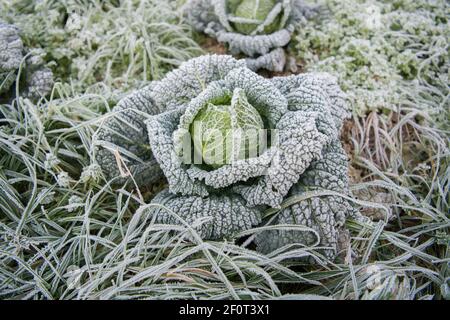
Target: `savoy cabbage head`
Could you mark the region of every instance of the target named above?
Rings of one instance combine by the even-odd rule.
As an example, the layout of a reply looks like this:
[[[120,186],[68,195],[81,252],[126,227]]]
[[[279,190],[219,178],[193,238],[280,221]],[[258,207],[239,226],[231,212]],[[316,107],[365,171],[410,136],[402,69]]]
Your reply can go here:
[[[307,5],[300,0],[189,0],[186,9],[189,20],[198,31],[203,32],[215,38],[220,42],[228,45],[231,55],[242,54],[247,56],[247,64],[250,69],[255,70],[262,68],[272,71],[283,71],[286,61],[285,51],[281,49],[289,43],[295,24],[303,18],[312,16],[316,9]]]
[[[20,75],[20,83],[19,87],[21,96],[32,99],[37,99],[48,94],[51,90],[53,86],[53,75],[50,69],[42,65],[43,61],[39,55],[35,53],[29,53],[24,46],[19,34],[19,30],[14,26],[6,23],[0,20],[0,100],[7,100],[11,97],[10,93],[18,75],[23,60],[23,69]]]
[[[336,84],[336,80],[327,74],[317,73],[266,79],[251,71],[243,60],[236,60],[230,56],[209,55],[189,60],[160,81],[155,82],[124,99],[112,112],[97,134],[97,160],[110,178],[119,175],[114,159],[118,154],[135,173],[140,184],[150,183],[160,177],[161,172],[167,180],[168,188],[156,196],[151,203],[141,209],[155,216],[156,221],[163,223],[180,223],[180,218],[194,227],[204,239],[233,238],[236,234],[262,224],[265,210],[272,208],[281,208],[287,198],[304,195],[302,199],[291,206],[285,207],[269,221],[276,225],[305,225],[307,231],[279,230],[264,231],[257,236],[256,242],[260,251],[269,252],[287,244],[298,243],[306,245],[319,244],[330,258],[336,253],[338,236],[347,216],[356,216],[356,212],[345,196],[348,192],[347,159],[338,138],[343,119],[348,116],[346,97]],[[249,132],[265,132],[271,139],[253,139]],[[159,164],[160,171],[155,166],[155,161]]]

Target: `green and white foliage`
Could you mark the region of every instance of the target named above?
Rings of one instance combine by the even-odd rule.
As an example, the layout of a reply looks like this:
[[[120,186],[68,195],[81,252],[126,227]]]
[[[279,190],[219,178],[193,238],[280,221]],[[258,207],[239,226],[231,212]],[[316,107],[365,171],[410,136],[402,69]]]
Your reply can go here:
[[[236,197],[212,195],[206,198],[195,196],[179,196],[172,193],[166,189],[157,195],[152,201],[155,205],[150,210],[159,223],[181,225],[186,224],[195,228],[199,236],[205,239],[214,239],[227,238],[240,231],[250,229],[261,222],[261,217],[260,212],[256,209],[245,206],[242,199]],[[148,211],[150,207],[144,206],[141,210]]]
[[[152,89],[156,82],[154,82],[147,86],[125,97],[113,108],[112,112],[106,115],[106,119],[101,123],[99,128],[94,137],[94,149],[96,161],[101,165],[104,174],[107,179],[120,178],[115,180],[115,183],[124,183],[126,174],[130,173],[134,176],[135,182],[139,185],[149,184],[155,182],[161,178],[161,171],[153,156],[149,146],[147,130],[144,122],[147,116],[159,113],[162,111],[154,101],[152,97]]]
[[[53,70],[57,78],[70,83],[78,93],[87,90],[103,93],[103,87],[123,92],[136,88],[149,81],[159,79],[166,73],[183,62],[204,52],[192,38],[192,29],[187,22],[182,21],[181,16],[176,7],[175,1],[148,0],[116,1],[92,0],[40,0],[1,0],[0,5],[0,18],[19,27],[21,31],[21,36],[25,46],[44,49],[45,53],[45,62],[59,66]]]
[[[308,6],[300,0],[189,0],[186,7],[187,14],[190,22],[198,31],[203,32],[215,38],[220,42],[228,45],[231,55],[244,54],[247,58],[248,67],[255,71],[262,68],[272,71],[282,71],[285,66],[286,59],[284,51],[279,49],[289,44],[295,23],[306,17],[310,17],[315,9]]]
[[[156,160],[168,182],[168,188],[156,196],[151,203],[140,208],[142,213],[151,214],[157,223],[191,225],[205,239],[235,238],[239,233],[261,225],[265,210],[271,208],[285,208],[268,222],[275,225],[257,235],[258,250],[268,252],[290,243],[309,244],[309,237],[302,232],[276,230],[278,225],[304,225],[309,232],[319,238],[317,245],[326,249],[328,258],[337,252],[337,237],[347,216],[357,215],[350,203],[344,199],[347,192],[347,163],[338,138],[343,119],[348,115],[345,97],[331,76],[321,73],[266,79],[251,71],[243,60],[237,60],[229,56],[209,55],[193,59],[183,64],[160,81],[153,83],[122,100],[97,131],[97,160],[106,174],[111,178],[118,175],[117,158],[123,159],[140,185],[149,184],[159,177],[153,165]],[[248,135],[229,135],[234,130],[245,132],[250,129],[261,130],[265,128],[277,136],[276,143],[265,143],[261,140],[251,143]],[[317,196],[286,208],[283,203],[288,197],[308,195],[311,190],[339,191],[334,196]],[[216,130],[224,139],[223,148],[225,156],[209,157],[218,145],[211,138],[207,130]],[[201,122],[202,129],[197,132],[194,125]],[[285,212],[289,212],[298,219],[287,217]],[[240,152],[243,146],[251,147],[245,152]]]
[[[268,231],[257,237],[256,241],[263,252],[270,252],[282,246],[300,242],[309,247],[320,239],[320,245],[327,248],[322,251],[326,257],[332,259],[336,253],[338,246],[339,233],[344,225],[347,215],[360,220],[364,220],[355,210],[346,198],[326,193],[330,191],[342,194],[348,194],[347,157],[338,139],[333,140],[322,151],[322,158],[313,162],[290,192],[290,196],[300,198],[293,205],[282,210],[275,218],[274,222],[281,224],[300,224],[312,229],[319,235],[319,239],[311,232],[298,232],[287,230]]]
[[[8,100],[11,96],[10,92],[16,80],[19,79],[19,88],[21,96],[35,100],[50,93],[53,86],[53,76],[52,72],[49,68],[45,67],[40,52],[29,52],[24,46],[19,34],[19,30],[14,26],[6,23],[0,20],[0,100]]]
[[[296,47],[296,56],[305,62],[307,72],[320,71],[332,73],[338,77],[339,84],[348,94],[354,110],[360,115],[376,110],[397,110],[396,106],[401,104],[408,105],[414,104],[423,110],[427,109],[441,116],[444,108],[436,108],[431,105],[445,106],[449,91],[448,87],[450,64],[448,46],[450,35],[449,17],[450,11],[447,0],[436,0],[361,1],[345,0],[326,0],[320,2],[332,15],[327,19],[318,19],[301,22],[296,29],[296,35],[293,41]]]
[[[16,78],[16,73],[20,66],[23,56],[23,44],[20,38],[17,28],[11,25],[5,23],[0,20],[0,95],[8,90],[14,82]]]

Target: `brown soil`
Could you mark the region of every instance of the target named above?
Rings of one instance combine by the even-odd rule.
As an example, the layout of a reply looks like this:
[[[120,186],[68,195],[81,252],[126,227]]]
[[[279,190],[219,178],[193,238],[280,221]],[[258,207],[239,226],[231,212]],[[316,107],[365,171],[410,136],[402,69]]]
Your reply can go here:
[[[226,47],[221,43],[217,42],[217,40],[212,38],[206,37],[201,45],[203,49],[209,53],[220,54],[222,55],[227,53]]]

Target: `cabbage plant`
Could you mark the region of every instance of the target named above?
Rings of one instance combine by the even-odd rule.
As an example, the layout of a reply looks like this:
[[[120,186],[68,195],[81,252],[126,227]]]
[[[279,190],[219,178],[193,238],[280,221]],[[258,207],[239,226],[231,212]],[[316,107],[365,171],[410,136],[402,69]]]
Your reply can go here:
[[[19,87],[21,96],[32,99],[37,99],[48,94],[51,90],[53,86],[53,73],[49,68],[45,67],[42,58],[35,52],[30,53],[28,49],[24,47],[23,43],[20,37],[19,29],[13,25],[7,23],[0,20],[0,101],[4,100],[8,100],[13,96],[10,92],[18,76],[21,64],[24,70],[21,71],[19,79],[21,83]]]
[[[150,184],[163,176],[167,179],[168,187],[157,195],[150,204],[141,208],[158,222],[172,224],[187,223],[195,228],[204,239],[233,239],[240,233],[265,223],[282,226],[263,229],[255,239],[258,250],[268,253],[287,244],[320,245],[327,256],[332,257],[336,254],[339,232],[343,230],[347,216],[359,217],[348,198],[347,158],[339,140],[339,134],[343,121],[348,115],[345,95],[336,84],[336,79],[325,73],[315,73],[266,79],[249,69],[244,60],[237,60],[229,56],[209,55],[190,60],[168,74],[165,78],[131,94],[118,104],[98,131],[95,143],[97,160],[109,178],[115,178],[121,171],[115,163],[120,163],[134,173],[135,181],[141,185]],[[281,210],[267,221],[264,217],[267,210]],[[265,135],[253,135],[246,132],[263,132]],[[212,139],[215,135],[223,139]]]
[[[303,18],[313,16],[315,8],[308,6],[300,0],[188,0],[186,11],[191,24],[199,31],[207,34],[215,38],[221,43],[226,43],[232,55],[243,54],[247,57],[248,67],[255,71],[262,68],[272,71],[282,71],[286,63],[286,57],[283,47],[289,43],[295,24]]]

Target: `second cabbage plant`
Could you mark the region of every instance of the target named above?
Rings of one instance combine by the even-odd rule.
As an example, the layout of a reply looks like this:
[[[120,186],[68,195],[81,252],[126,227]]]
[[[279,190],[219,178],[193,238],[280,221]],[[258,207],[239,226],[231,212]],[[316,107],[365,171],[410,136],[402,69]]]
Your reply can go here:
[[[316,246],[327,257],[332,258],[337,254],[339,233],[344,230],[344,223],[347,217],[360,217],[348,198],[347,158],[339,140],[341,126],[348,113],[345,96],[332,76],[322,73],[313,73],[266,79],[249,69],[244,60],[237,60],[229,56],[209,55],[190,60],[166,76],[163,80],[155,82],[123,99],[100,127],[95,142],[97,160],[108,178],[119,179],[120,166],[128,168],[139,185],[151,184],[162,177],[167,178],[168,188],[157,194],[150,204],[141,208],[145,213],[153,214],[156,222],[174,224],[188,223],[205,239],[232,239],[244,231],[260,226],[272,225],[261,229],[255,238],[257,250],[267,253],[287,245]],[[264,132],[267,139],[256,138],[247,132]],[[266,218],[267,210],[280,209],[277,213]]]
[[[317,13],[318,7],[309,6],[302,0],[188,0],[186,8],[188,19],[195,29],[217,39],[218,43],[225,43],[232,55],[244,54],[248,67],[253,70],[263,69],[279,72],[283,71],[287,60],[285,52],[283,48],[290,42],[292,33],[294,29],[294,25],[304,18],[310,18]]]

